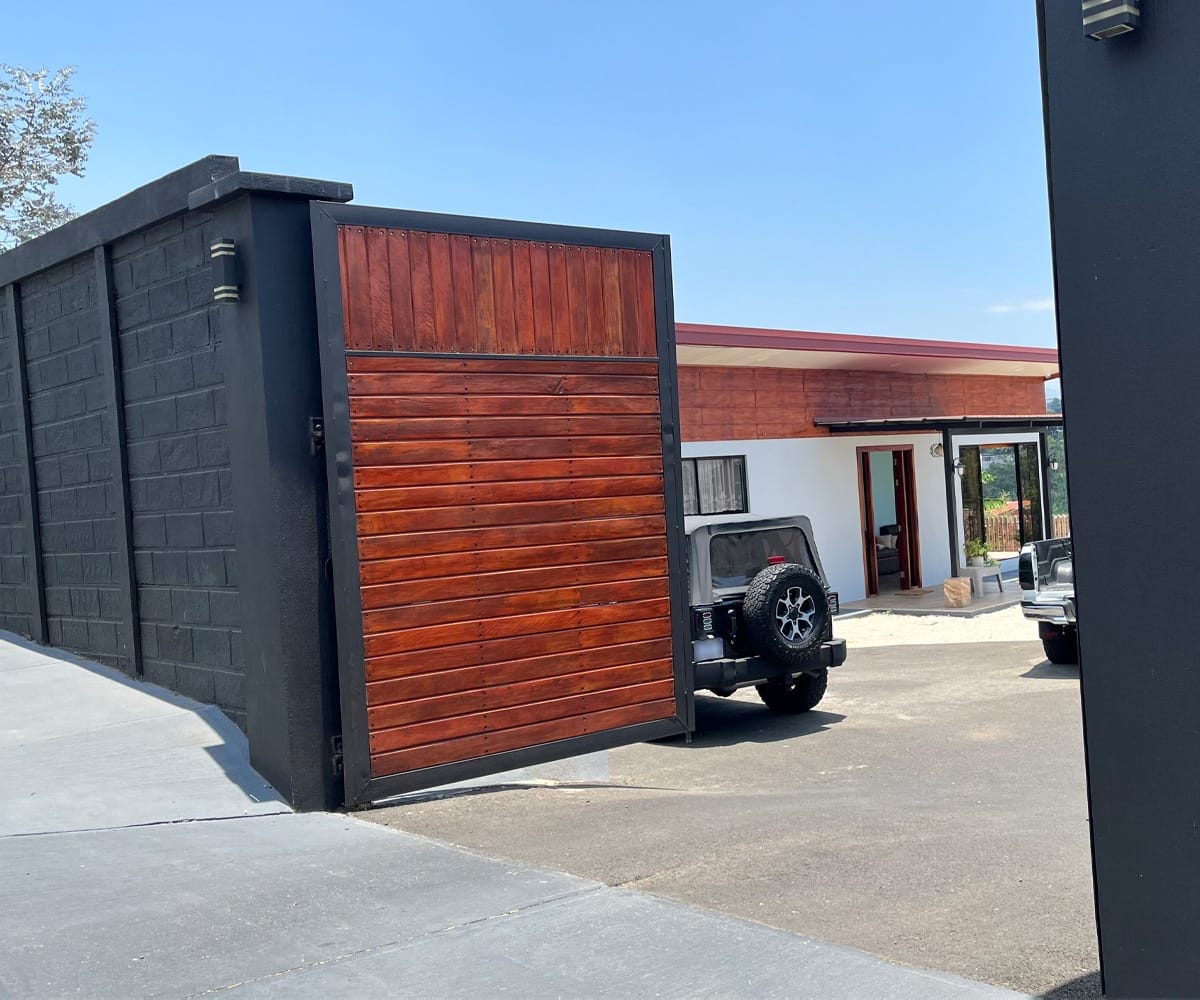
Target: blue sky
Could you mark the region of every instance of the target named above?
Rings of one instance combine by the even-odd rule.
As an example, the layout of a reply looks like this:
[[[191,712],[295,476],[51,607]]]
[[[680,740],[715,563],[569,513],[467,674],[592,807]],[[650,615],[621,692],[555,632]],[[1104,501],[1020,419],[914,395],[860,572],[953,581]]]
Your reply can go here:
[[[7,10],[0,60],[25,66],[73,64],[99,130],[86,179],[63,184],[64,196],[85,211],[208,152],[239,155],[244,168],[352,181],[358,203],[671,233],[677,320],[1053,346],[1052,287],[1034,6],[1032,0],[988,5],[951,0],[912,11],[882,0],[854,4],[756,3],[552,2],[541,0],[364,3],[248,2],[213,7],[135,2],[108,5],[70,1],[49,6],[18,4]]]

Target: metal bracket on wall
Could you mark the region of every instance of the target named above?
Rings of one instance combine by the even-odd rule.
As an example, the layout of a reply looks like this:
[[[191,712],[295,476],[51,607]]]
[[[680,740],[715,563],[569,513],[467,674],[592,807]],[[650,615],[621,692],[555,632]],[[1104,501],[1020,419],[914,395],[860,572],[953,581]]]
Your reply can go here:
[[[339,734],[330,737],[331,751],[331,757],[334,773],[337,775],[342,775],[344,770],[343,741],[342,736]]]
[[[325,448],[325,427],[323,418],[319,417],[311,417],[309,421],[310,453],[314,457],[323,455]]]

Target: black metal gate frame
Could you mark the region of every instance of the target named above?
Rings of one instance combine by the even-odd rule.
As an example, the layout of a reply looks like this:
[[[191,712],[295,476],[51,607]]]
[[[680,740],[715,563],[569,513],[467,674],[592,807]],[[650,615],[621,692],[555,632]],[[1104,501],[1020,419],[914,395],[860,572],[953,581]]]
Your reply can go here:
[[[692,731],[696,725],[687,611],[686,544],[682,503],[679,407],[669,236],[417,212],[313,201],[310,206],[323,391],[325,450],[330,506],[329,521],[341,703],[343,767],[346,807],[351,808],[407,792],[624,745]],[[371,775],[357,528],[346,359],[350,355],[578,361],[581,356],[448,354],[394,351],[348,351],[345,344],[341,273],[337,234],[338,225],[407,229],[437,233],[647,251],[652,253],[657,344],[676,712],[674,717],[382,777]],[[603,360],[646,363],[646,358],[613,358]]]

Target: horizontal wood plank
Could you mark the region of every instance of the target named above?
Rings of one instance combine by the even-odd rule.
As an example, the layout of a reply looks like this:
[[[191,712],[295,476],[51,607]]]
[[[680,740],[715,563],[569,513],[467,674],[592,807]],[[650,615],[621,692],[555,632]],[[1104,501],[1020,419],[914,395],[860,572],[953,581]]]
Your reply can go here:
[[[665,558],[584,563],[566,566],[538,567],[484,574],[470,574],[440,578],[388,583],[362,587],[362,608],[367,611],[450,600],[468,600],[476,597],[520,593],[551,588],[647,579],[667,575],[667,562]]]
[[[421,747],[388,753],[373,753],[371,759],[372,775],[380,777],[515,749],[533,746],[675,717],[675,703],[673,699],[662,699],[653,702],[547,721],[503,731],[485,733],[457,740],[449,740]]]
[[[518,373],[514,374],[492,374],[469,371],[464,373],[365,373],[348,375],[348,388],[352,396],[451,394],[492,395],[658,395],[658,380],[656,376]]]
[[[665,502],[661,495],[501,504],[478,504],[469,506],[408,509],[360,514],[357,520],[360,537],[375,535],[476,527],[550,523],[659,514],[664,512]]]
[[[384,465],[355,468],[356,489],[399,488],[426,485],[449,485],[462,483],[524,481],[536,479],[589,478],[630,475],[662,475],[663,462],[661,452],[652,455],[581,458],[559,458],[535,460],[504,460],[481,462],[446,462],[393,466]]]
[[[392,680],[480,666],[490,668],[494,665],[567,654],[587,656],[589,665],[606,666],[621,662],[657,658],[668,654],[664,652],[635,653],[628,648],[638,644],[669,642],[671,631],[669,620],[661,618],[609,626],[581,628],[513,638],[471,642],[431,649],[411,649],[396,653],[367,659],[368,700],[371,705],[397,700],[396,693],[386,686]],[[646,647],[657,651],[657,646]]]
[[[486,462],[494,460],[534,460],[559,458],[615,457],[619,456],[646,457],[661,455],[662,440],[656,436],[601,436],[582,438],[559,437],[554,438],[491,439],[448,441],[392,441],[361,443],[353,445],[353,459],[356,464],[367,466],[376,465],[428,464],[439,462]]]
[[[505,357],[432,357],[416,355],[399,356],[384,354],[351,354],[346,359],[347,371],[354,374],[371,373],[418,373],[559,374],[577,374],[583,372],[596,375],[609,375],[658,377],[657,362],[633,361],[608,361],[587,357],[554,360],[532,359],[516,355]]]
[[[465,396],[451,395],[393,395],[389,396],[356,396],[350,400],[351,418],[433,417],[545,415],[658,415],[660,403],[656,397],[641,395],[554,396],[548,395],[480,395]]]
[[[669,622],[670,602],[666,597],[616,604],[596,605],[545,612],[521,613],[465,623],[460,622],[412,627],[365,635],[364,646],[367,658],[419,649],[431,649],[472,642],[492,643],[497,640],[519,637],[532,641],[543,635],[563,631],[652,620]],[[535,652],[539,647],[531,645]]]
[[[360,561],[428,555],[529,545],[578,543],[603,540],[665,537],[666,523],[664,515],[650,516],[614,517],[582,521],[498,527],[482,527],[432,533],[420,531],[409,533],[392,533],[358,539]]]
[[[510,707],[452,716],[425,723],[416,723],[396,728],[371,731],[370,748],[373,755],[481,733],[505,730],[566,717],[580,716],[613,708],[642,704],[673,697],[673,680],[667,679],[606,690],[574,695]]]
[[[351,420],[351,437],[354,442],[411,440],[430,441],[446,439],[574,437],[625,435],[656,435],[661,432],[658,415],[621,414],[617,415],[573,415],[359,418]]]
[[[470,622],[483,619],[579,608],[595,605],[627,603],[666,597],[668,593],[667,577],[547,589],[500,596],[437,601],[416,605],[363,611],[364,632],[372,633],[458,622]]]
[[[359,490],[356,495],[356,506],[359,513],[416,508],[420,509],[436,507],[575,499],[591,499],[663,494],[663,480],[661,476],[605,476],[534,480],[497,483],[471,483],[448,486],[430,486],[395,489]]]
[[[587,693],[660,681],[673,684],[672,665],[669,658],[584,670],[574,669],[565,659],[546,664],[543,669],[551,672],[526,675],[512,670],[503,683],[479,684],[470,681],[489,679],[484,677],[490,668],[474,668],[468,671],[456,671],[413,680],[439,680],[445,682],[446,687],[438,688],[426,683],[411,683],[401,699],[369,708],[368,719],[370,730],[374,732],[468,714],[537,703]]]
[[[362,562],[360,566],[360,579],[364,586],[376,584],[445,577],[473,573],[490,573],[527,568],[577,565],[583,563],[661,557],[666,555],[666,540],[660,536],[592,542],[505,548]]]

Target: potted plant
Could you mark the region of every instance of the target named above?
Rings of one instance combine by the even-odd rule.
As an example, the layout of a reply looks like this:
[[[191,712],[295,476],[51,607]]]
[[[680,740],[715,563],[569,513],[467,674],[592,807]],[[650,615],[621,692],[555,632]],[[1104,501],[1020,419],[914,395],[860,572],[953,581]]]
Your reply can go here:
[[[972,566],[985,566],[989,564],[988,549],[984,542],[980,539],[969,539],[965,545],[965,552],[968,560],[968,564]]]

